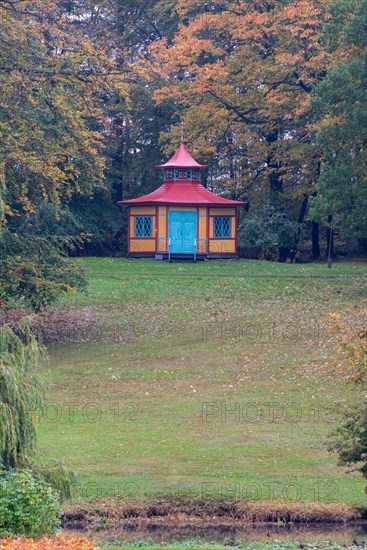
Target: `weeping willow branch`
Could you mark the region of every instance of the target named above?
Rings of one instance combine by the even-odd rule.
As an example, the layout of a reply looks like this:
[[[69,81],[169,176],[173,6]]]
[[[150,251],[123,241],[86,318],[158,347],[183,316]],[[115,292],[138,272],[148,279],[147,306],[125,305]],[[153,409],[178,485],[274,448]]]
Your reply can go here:
[[[32,333],[28,321],[24,320],[15,327],[6,324],[0,328],[0,466],[4,469],[23,467],[29,463],[34,455],[37,419],[44,402],[44,389],[40,378],[36,375],[36,371],[41,362],[45,360],[45,351],[39,344]]]
[[[70,497],[72,487],[76,480],[74,473],[66,467],[62,460],[47,463],[38,460],[36,453],[36,431],[38,422],[43,410],[45,399],[45,388],[37,372],[41,364],[47,360],[46,350],[37,340],[31,330],[30,318],[26,318],[15,325],[5,324],[0,327],[0,471],[23,468],[30,470],[57,489],[62,499]]]

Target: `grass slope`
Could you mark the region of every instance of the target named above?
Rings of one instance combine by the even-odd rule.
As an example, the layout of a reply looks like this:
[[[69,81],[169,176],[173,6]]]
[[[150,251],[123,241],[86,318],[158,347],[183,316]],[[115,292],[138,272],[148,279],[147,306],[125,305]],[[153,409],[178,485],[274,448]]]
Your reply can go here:
[[[326,435],[337,425],[340,408],[359,397],[344,386],[344,374],[332,368],[333,356],[326,330],[327,312],[338,311],[351,323],[355,323],[365,295],[366,265],[361,262],[336,264],[331,271],[321,264],[289,265],[255,261],[224,262],[220,261],[193,264],[161,263],[148,260],[104,259],[83,259],[90,281],[89,295],[75,294],[60,304],[64,321],[74,317],[87,324],[81,337],[70,324],[71,341],[50,347],[51,363],[44,373],[49,383],[48,407],[40,425],[40,447],[45,455],[56,458],[65,457],[80,476],[80,492],[85,497],[106,496],[137,497],[162,494],[267,499],[279,498],[303,501],[365,503],[364,482],[357,473],[347,475],[336,466],[336,459],[328,454],[325,444]]]

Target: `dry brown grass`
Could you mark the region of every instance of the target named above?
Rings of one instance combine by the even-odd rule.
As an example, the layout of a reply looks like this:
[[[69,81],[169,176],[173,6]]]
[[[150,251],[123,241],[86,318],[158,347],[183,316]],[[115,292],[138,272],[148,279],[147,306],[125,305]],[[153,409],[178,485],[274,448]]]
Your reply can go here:
[[[192,525],[209,527],[214,526],[272,523],[346,523],[358,519],[359,513],[357,509],[344,504],[303,503],[299,502],[278,500],[266,501],[255,501],[200,499],[186,497],[172,498],[166,498],[142,501],[138,503],[108,499],[97,499],[82,506],[71,505],[65,510],[63,524],[65,528],[74,529],[85,529],[97,524],[106,528],[112,525],[137,526],[156,526],[175,527]]]

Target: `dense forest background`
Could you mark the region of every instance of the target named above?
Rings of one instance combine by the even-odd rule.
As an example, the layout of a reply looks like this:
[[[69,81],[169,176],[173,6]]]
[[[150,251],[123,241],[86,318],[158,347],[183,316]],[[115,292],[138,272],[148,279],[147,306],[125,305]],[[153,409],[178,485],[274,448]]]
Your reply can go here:
[[[316,260],[329,254],[365,255],[367,239],[366,209],[367,205],[366,160],[367,118],[367,0],[70,0],[0,0],[0,108],[1,268],[7,292],[16,296],[21,284],[34,294],[37,286],[28,289],[25,279],[37,269],[39,284],[46,284],[51,297],[64,286],[77,284],[78,276],[61,260],[65,254],[126,255],[126,213],[116,205],[117,200],[139,196],[158,187],[161,175],[154,168],[176,150],[184,124],[186,145],[197,160],[208,165],[205,186],[229,198],[249,201],[249,212],[241,212],[240,251],[246,257],[290,261]]]

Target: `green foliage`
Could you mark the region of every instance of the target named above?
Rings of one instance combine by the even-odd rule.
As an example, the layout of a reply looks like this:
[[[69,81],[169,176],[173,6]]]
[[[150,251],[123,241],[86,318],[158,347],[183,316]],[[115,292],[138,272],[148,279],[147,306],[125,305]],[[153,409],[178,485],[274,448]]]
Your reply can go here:
[[[3,473],[0,477],[0,534],[17,535],[27,535],[35,537],[39,536],[45,533],[53,533],[60,527],[60,515],[61,511],[58,493],[48,484],[42,480],[33,476],[28,470],[16,470]]]
[[[331,16],[325,27],[325,38],[331,51],[336,51],[340,45],[340,43],[351,44],[362,47],[367,45],[367,40],[366,27],[367,23],[366,14],[367,4],[366,0],[332,0],[329,7],[329,12]]]
[[[76,221],[88,235],[88,238],[84,244],[83,249],[84,254],[96,256],[121,255],[126,255],[127,251],[127,210],[120,207],[112,200],[111,193],[104,191],[96,191],[92,197],[77,196],[70,202],[70,211]]]
[[[68,212],[68,204],[74,195],[92,196],[95,189],[103,189],[105,161],[104,152],[104,137],[108,123],[103,108],[107,97],[115,95],[125,100],[123,111],[120,104],[120,117],[125,113],[127,92],[122,73],[115,71],[115,65],[107,45],[96,38],[102,29],[97,28],[95,35],[90,19],[96,12],[92,2],[55,2],[48,0],[25,1],[0,2],[0,28],[3,44],[0,54],[2,98],[0,110],[0,233],[3,232],[0,243],[0,305],[8,308],[20,306],[39,310],[53,303],[62,295],[76,288],[80,289],[86,286],[82,271],[77,265],[67,262],[67,255],[85,242],[87,236],[77,217]]]
[[[76,218],[67,206],[56,206],[47,201],[43,201],[38,204],[34,211],[30,215],[21,217],[9,218],[7,222],[7,227],[11,232],[16,234],[36,238],[49,237],[55,240],[57,236],[62,244],[64,244],[65,248],[75,249],[78,245],[82,245],[84,237],[86,238],[83,226]]]
[[[339,457],[338,465],[350,467],[362,473],[363,477],[367,480],[367,401],[365,400],[344,412],[344,418],[342,424],[330,436],[330,442],[329,450],[337,453]],[[367,386],[367,329],[365,325],[366,310],[361,310],[361,321],[358,326],[351,327],[349,323],[342,323],[339,314],[329,313],[328,318],[330,324],[328,332],[339,335],[336,341],[338,346],[337,351],[339,360],[346,369],[347,373],[347,383],[360,387],[364,393]]]
[[[276,208],[269,204],[265,204],[246,217],[240,226],[239,231],[239,244],[243,247],[250,249],[255,257],[259,256],[260,251],[270,251],[271,249],[284,247],[291,248],[296,245],[301,227],[301,225],[288,219],[283,211]]]
[[[20,467],[28,463],[34,455],[34,447],[36,436],[37,413],[42,406],[44,394],[41,381],[35,374],[35,370],[44,359],[44,351],[33,336],[27,323],[23,321],[13,330],[9,325],[5,325],[0,328],[0,439],[0,467],[6,469]]]
[[[317,138],[325,157],[317,187],[318,192],[310,214],[313,219],[326,223],[332,216],[334,227],[340,227],[346,237],[367,238],[366,212],[367,208],[367,154],[366,150],[367,104],[367,55],[365,50],[367,23],[367,0],[334,0],[330,5],[331,19],[325,29],[325,37],[334,55],[342,55],[343,63],[339,63],[334,70],[330,71],[326,79],[317,87],[314,106],[321,121],[321,126]]]
[[[13,469],[29,468],[35,475],[56,488],[61,497],[66,498],[71,495],[71,487],[75,480],[73,472],[66,468],[62,461],[56,461],[50,464],[44,462],[39,463],[35,452],[36,434],[36,427],[43,409],[44,401],[44,387],[37,371],[46,359],[45,350],[37,341],[32,332],[28,321],[24,320],[13,327],[7,324],[0,327],[0,470],[7,471]]]
[[[359,404],[346,412],[344,415],[344,420],[341,425],[330,436],[330,441],[329,450],[338,454],[339,459],[338,463],[340,466],[351,467],[351,469],[361,472],[364,478],[367,479],[367,401],[362,404]]]
[[[34,475],[42,479],[51,486],[58,492],[59,496],[62,501],[71,498],[73,493],[72,490],[77,481],[77,477],[74,471],[69,468],[65,463],[64,460],[41,461],[37,459],[37,463],[34,462],[30,464],[30,469]]]
[[[0,248],[1,252],[0,269],[0,304],[8,308],[21,306],[32,309],[36,312],[53,303],[64,294],[75,289],[82,290],[87,288],[83,270],[78,264],[69,260],[68,253],[79,248],[88,236],[83,231],[80,223],[67,209],[60,209],[48,203],[41,203],[35,212],[29,218],[12,220],[0,235]]]
[[[86,288],[86,283],[81,267],[77,264],[68,260],[65,253],[60,250],[60,244],[45,238],[34,239],[6,233],[1,236],[3,248],[8,252],[0,262],[0,274],[2,282],[0,288],[0,303],[7,308],[21,306],[32,309],[37,312],[43,308],[53,303],[64,294],[71,291],[75,288],[82,290]],[[18,249],[18,253],[13,255],[9,252],[13,248]]]

